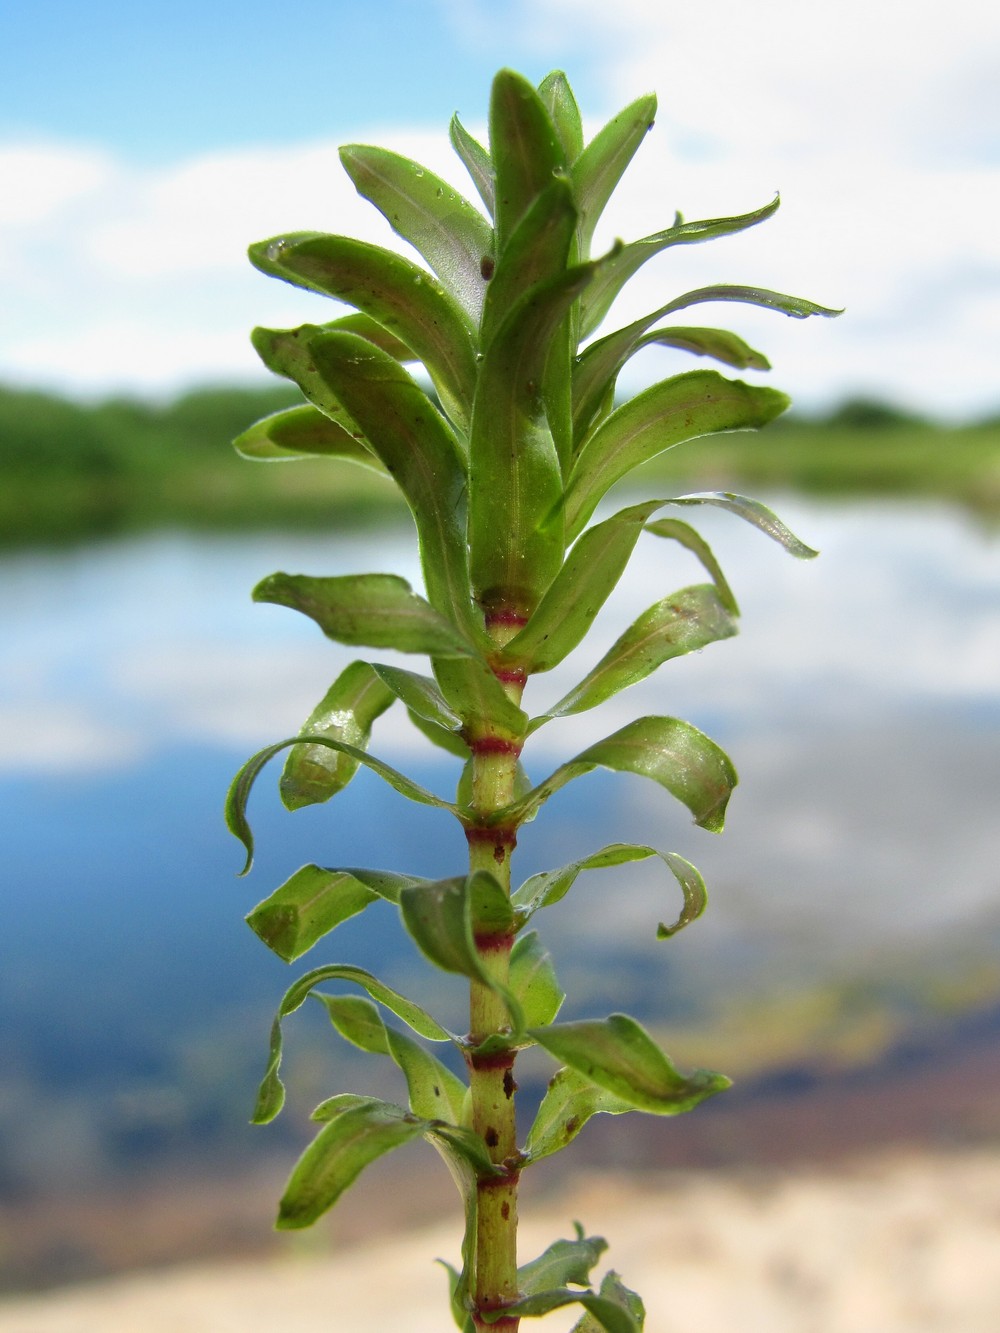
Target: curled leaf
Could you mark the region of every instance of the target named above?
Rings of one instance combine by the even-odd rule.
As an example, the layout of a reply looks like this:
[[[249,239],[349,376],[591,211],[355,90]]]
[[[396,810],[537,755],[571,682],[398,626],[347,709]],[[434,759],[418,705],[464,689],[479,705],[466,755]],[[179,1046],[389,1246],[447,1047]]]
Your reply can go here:
[[[397,903],[401,889],[422,882],[419,877],[359,868],[330,869],[311,864],[299,869],[283,884],[253,909],[246,919],[254,933],[285,962],[292,962],[307,952],[326,934],[379,899]]]
[[[315,735],[290,738],[267,747],[253,756],[237,773],[227,793],[225,812],[226,823],[231,833],[240,840],[247,852],[247,858],[241,874],[246,874],[252,865],[254,844],[252,830],[246,815],[246,804],[256,778],[269,760],[286,748],[299,744],[324,746],[348,756],[373,771],[397,791],[417,803],[429,805],[450,811],[458,817],[460,813],[458,807],[438,797],[390,766],[352,745],[324,736]]]
[[[657,934],[660,939],[674,934],[700,916],[707,905],[707,893],[703,879],[695,867],[677,853],[660,851],[652,846],[616,843],[606,846],[595,853],[554,870],[537,873],[525,881],[512,895],[518,928],[522,927],[539,910],[560,901],[571,888],[580,874],[587,871],[613,867],[658,856],[677,880],[683,895],[683,906],[673,926],[660,925]]]
[[[368,662],[357,661],[348,665],[335,681],[300,729],[303,734],[342,741],[362,750],[367,748],[373,723],[394,701],[394,694],[380,679]],[[358,769],[358,762],[348,755],[324,746],[301,744],[291,748],[279,785],[282,801],[291,810],[326,801],[341,790],[352,780]]]
[[[585,1020],[530,1029],[528,1034],[554,1056],[595,1084],[639,1110],[654,1114],[673,1115],[689,1110],[707,1097],[730,1086],[730,1081],[722,1075],[700,1070],[688,1077],[681,1075],[672,1062],[641,1025],[627,1015],[614,1014],[603,1020]]]
[[[722,830],[726,805],[738,778],[726,754],[703,733],[688,723],[675,718],[642,717],[580,753],[520,799],[495,814],[495,821],[521,823],[533,818],[542,804],[569,782],[599,766],[652,778],[688,807],[698,825],[716,833]]]

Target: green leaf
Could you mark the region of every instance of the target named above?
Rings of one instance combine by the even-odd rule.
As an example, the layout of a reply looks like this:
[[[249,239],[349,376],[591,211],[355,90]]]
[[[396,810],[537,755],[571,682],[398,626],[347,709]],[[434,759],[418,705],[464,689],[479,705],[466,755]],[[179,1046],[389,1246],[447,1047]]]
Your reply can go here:
[[[511,895],[518,930],[539,910],[560,901],[574,884],[580,873],[647,859],[654,856],[659,857],[675,877],[682,890],[684,902],[679,916],[672,926],[659,925],[657,938],[666,938],[701,916],[707,905],[707,894],[704,882],[697,869],[677,853],[664,853],[651,846],[619,843],[608,845],[591,855],[551,871],[539,872],[528,879]]]
[[[689,1077],[681,1075],[665,1053],[635,1020],[623,1014],[613,1014],[605,1020],[585,1020],[529,1029],[529,1035],[554,1056],[595,1084],[632,1105],[634,1109],[654,1114],[671,1115],[687,1111],[709,1096],[730,1086],[730,1081],[721,1075],[699,1070]]]
[[[460,728],[462,719],[451,709],[435,681],[431,678],[386,664],[372,663],[371,670],[406,707],[411,716],[433,724],[440,730],[454,733]],[[461,741],[463,751],[468,752],[468,747]]]
[[[420,387],[394,359],[354,335],[341,333],[319,336],[309,345],[318,373],[369,436],[372,447],[401,490],[413,514],[417,529],[425,583],[431,603],[458,625],[473,642],[483,634],[478,621],[473,617],[466,539],[466,462],[452,431]]]
[[[375,1005],[362,997],[350,995],[335,996],[314,992],[312,997],[323,1005],[332,1025],[346,1040],[367,1053],[389,1056],[387,1029]],[[324,1116],[318,1117],[314,1111],[313,1118],[331,1118],[325,1113],[329,1103],[324,1103]],[[337,1108],[337,1114],[341,1113],[342,1108]]]
[[[597,1085],[573,1068],[565,1067],[558,1070],[550,1081],[526,1140],[524,1151],[530,1163],[559,1152],[573,1140],[594,1114],[623,1114],[635,1110],[631,1102]]]
[[[418,357],[409,346],[396,337],[374,319],[360,312],[355,312],[323,325],[320,332],[346,332],[355,334],[364,338],[402,363],[416,361]]]
[[[450,731],[423,717],[415,711],[409,711],[409,717],[414,726],[428,739],[434,744],[448,753],[465,761],[469,760],[471,752],[467,744],[458,733]]]
[[[380,898],[397,904],[401,889],[423,881],[418,877],[365,869],[330,869],[311,864],[302,867],[267,898],[257,905],[245,919],[257,936],[286,962],[292,962],[312,948],[319,939]]]
[[[532,818],[545,801],[569,782],[599,766],[652,778],[688,807],[699,826],[718,833],[723,829],[725,807],[738,779],[730,760],[714,742],[686,721],[664,717],[642,717],[580,753],[521,799],[498,812],[494,817],[496,823],[520,823]]]
[[[750,523],[779,544],[790,554],[801,559],[814,558],[819,553],[795,536],[768,507],[753,499],[730,492],[697,493],[675,498],[661,503],[689,506],[706,504],[726,509]],[[655,534],[674,536],[673,531],[660,533],[660,523],[654,521],[647,529]]]
[[[666,518],[646,525],[645,530],[654,535],[676,541],[694,554],[711,577],[719,600],[725,609],[735,617],[739,616],[739,609],[734,595],[709,545],[693,527],[677,519]]]
[[[256,461],[292,461],[315,457],[325,457],[359,464],[384,476],[387,472],[365,443],[310,403],[272,414],[258,421],[233,441],[233,446],[242,457]]]
[[[572,177],[580,212],[580,256],[587,257],[595,227],[615,188],[646,134],[652,127],[657,105],[655,95],[649,94],[639,98],[611,119],[587,146],[572,167]]]
[[[598,611],[618,583],[645,523],[659,505],[649,502],[623,510],[583,533],[573,546],[561,568],[526,625],[504,649],[501,660],[504,664],[523,668],[529,675],[553,669],[587,635]]]
[[[576,295],[590,279],[591,267],[576,268],[530,290],[504,322],[485,353],[475,400],[470,445],[470,490],[469,513],[470,566],[476,598],[488,609],[496,607],[529,615],[561,566],[565,549],[561,522],[562,470],[543,392],[549,346]]]
[[[294,382],[313,405],[336,424],[361,447],[365,448],[377,459],[363,431],[316,369],[311,349],[311,340],[331,327],[307,324],[294,329],[272,329],[259,326],[252,331],[251,342],[265,366],[274,373]]]
[[[485,288],[483,266],[493,259],[493,231],[486,219],[445,181],[412,160],[382,148],[353,144],[340,148],[341,162],[360,194],[375,205],[401,237],[415,247],[475,325],[479,320]]]
[[[437,609],[413,592],[408,582],[397,575],[373,574],[318,577],[277,572],[263,579],[252,591],[253,600],[292,608],[312,618],[327,637],[345,644],[394,649],[398,651],[460,657],[473,655],[474,648]]]
[[[489,153],[464,127],[456,113],[451,120],[449,132],[450,140],[454,149],[468,171],[490,216],[494,215],[495,199],[495,186],[493,168]]]
[[[482,735],[501,736],[516,742],[523,738],[528,722],[527,716],[508,696],[490,666],[479,658],[438,657],[433,660],[433,669],[442,693],[448,704],[463,720],[465,732],[470,739],[479,739]]]
[[[633,1320],[637,1333],[641,1333],[645,1325],[645,1308],[641,1297],[635,1292],[624,1286],[618,1274],[612,1270],[605,1274],[600,1290],[600,1297],[627,1312]],[[599,1333],[608,1326],[588,1311],[574,1327],[571,1333]]]
[[[468,875],[419,885],[400,893],[400,907],[403,923],[423,953],[438,967],[445,971],[462,974],[488,986],[503,998],[510,1012],[513,1031],[520,1032],[524,1027],[524,1018],[520,1003],[508,988],[497,983],[488,970],[477,945],[477,937],[482,940],[510,933],[513,925],[513,912],[504,890],[492,876],[481,870]]]
[[[557,982],[551,954],[541,943],[537,932],[532,931],[518,937],[511,952],[509,986],[523,1010],[525,1025],[546,1025],[553,1022],[566,996]]]
[[[531,730],[552,718],[570,715],[596,707],[622,690],[647,677],[665,662],[737,634],[737,620],[723,603],[713,585],[699,584],[679,590],[646,610],[619,638],[587,676],[542,716],[532,719]]]
[[[559,69],[549,73],[542,81],[538,89],[539,95],[550,116],[557,133],[567,163],[573,163],[582,153],[584,144],[581,114],[574,94],[565,73]]]
[[[519,1267],[517,1271],[519,1290],[527,1297],[553,1286],[561,1287],[571,1284],[586,1287],[590,1285],[592,1270],[608,1247],[607,1242],[602,1236],[586,1237],[578,1230],[577,1238],[573,1241],[562,1239],[555,1241],[536,1259]]]
[[[332,980],[338,980],[360,986],[373,998],[399,1017],[421,1036],[432,1041],[452,1041],[454,1037],[418,1005],[400,994],[363,969],[349,965],[331,964],[314,969],[297,980],[285,993],[271,1027],[268,1064],[259,1088],[253,1123],[258,1124],[268,1123],[281,1111],[286,1091],[279,1075],[283,1049],[282,1020],[302,1006],[316,986]]]
[[[335,681],[301,728],[303,734],[323,736],[345,742],[360,749],[367,749],[374,721],[391,706],[395,697],[367,662],[355,661],[348,665]],[[359,765],[353,758],[324,746],[296,745],[289,753],[279,785],[282,801],[291,810],[326,801],[345,787],[355,775]]]
[[[531,288],[562,275],[566,268],[577,217],[570,182],[562,176],[551,180],[529,206],[511,236],[487,288],[483,309],[480,345],[486,350],[500,325]]]
[[[326,736],[315,735],[289,738],[267,747],[256,754],[238,771],[227,793],[225,815],[227,827],[241,842],[247,851],[247,858],[241,874],[246,874],[252,865],[254,842],[252,831],[246,815],[246,803],[256,778],[269,760],[286,748],[303,743],[326,747],[349,756],[373,771],[397,791],[414,802],[447,810],[459,818],[460,812],[456,806],[436,796],[390,766],[350,744]]]
[[[648,333],[641,340],[638,346],[661,345],[687,351],[699,356],[707,356],[737,369],[753,369],[765,371],[771,369],[769,360],[737,335],[727,330],[706,327],[672,326]]]
[[[567,484],[565,510],[568,538],[576,537],[607,490],[634,468],[683,441],[700,435],[762,426],[788,408],[788,397],[775,390],[729,380],[713,371],[695,371],[660,382],[627,402],[602,423],[581,449]]]
[[[481,1316],[486,1325],[494,1322],[503,1317],[512,1318],[537,1317],[570,1304],[581,1304],[596,1321],[598,1326],[609,1333],[640,1333],[640,1328],[629,1312],[615,1302],[590,1292],[579,1292],[564,1287],[528,1295],[495,1312],[485,1313]]]
[[[504,249],[520,220],[537,197],[551,182],[555,173],[566,170],[565,155],[546,107],[533,86],[523,76],[504,68],[495,77],[492,85],[489,121],[490,152],[495,180],[495,218],[498,260],[502,261]]]
[[[342,1193],[372,1161],[424,1133],[427,1127],[426,1122],[399,1107],[372,1098],[344,1111],[323,1127],[296,1164],[280,1202],[276,1228],[280,1230],[300,1229],[311,1225],[334,1205]]]
[[[688,292],[633,323],[589,345],[577,360],[573,375],[573,402],[574,434],[577,441],[583,440],[611,394],[620,371],[631,356],[649,341],[647,330],[665,315],[701,302],[720,301],[737,301],[774,309],[797,318],[819,315],[833,316],[842,313],[805,300],[762,289],[738,286],[719,285]],[[612,255],[601,264],[601,274],[614,262]]]
[[[308,289],[328,294],[359,309],[412,349],[427,370],[449,415],[464,427],[466,405],[471,401],[476,371],[473,331],[466,315],[431,274],[396,253],[352,238],[305,232],[275,238],[250,246],[250,261],[263,272]]]
[[[744,215],[685,223],[679,213],[672,227],[624,246],[616,257],[615,262],[604,269],[583,300],[582,331],[584,336],[594,331],[603,320],[615,298],[633,275],[653,256],[674,245],[697,243],[744,230],[769,218],[779,208],[780,198],[776,196],[769,203]]]
[[[465,1083],[415,1041],[385,1025],[375,1006],[361,997],[314,994],[326,1009],[331,1022],[344,1038],[367,1052],[390,1056],[403,1073],[407,1083],[410,1111],[427,1119],[457,1122],[462,1116],[467,1089]]]

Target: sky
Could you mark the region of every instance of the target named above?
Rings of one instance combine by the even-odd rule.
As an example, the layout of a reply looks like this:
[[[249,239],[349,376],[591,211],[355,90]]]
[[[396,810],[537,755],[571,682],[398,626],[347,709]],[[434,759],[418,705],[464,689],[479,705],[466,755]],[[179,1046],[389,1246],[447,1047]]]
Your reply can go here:
[[[161,399],[202,384],[263,381],[246,334],[254,324],[286,326],[336,317],[333,305],[257,274],[244,258],[247,243],[287,231],[325,229],[400,247],[377,212],[358,198],[335,156],[339,143],[376,142],[404,152],[476,197],[446,139],[452,112],[483,137],[490,78],[504,64],[538,80],[554,66],[567,70],[591,132],[641,92],[658,93],[658,119],[611,206],[599,242],[636,238],[667,226],[678,208],[690,219],[748,212],[781,191],[777,217],[738,236],[670,251],[654,260],[611,314],[616,323],[636,318],[685,290],[720,281],[763,286],[847,309],[841,319],[800,321],[745,306],[700,307],[699,319],[732,327],[770,356],[773,380],[805,410],[822,410],[852,395],[876,396],[947,419],[964,420],[1000,411],[1000,9],[990,0],[842,0],[824,7],[793,0],[715,0],[697,5],[664,0],[303,0],[279,10],[253,0],[149,0],[126,7],[109,1],[36,0],[34,6],[7,5],[0,20],[0,383],[39,387],[86,399],[124,393]],[[652,378],[689,368],[660,348],[638,357],[632,374]]]

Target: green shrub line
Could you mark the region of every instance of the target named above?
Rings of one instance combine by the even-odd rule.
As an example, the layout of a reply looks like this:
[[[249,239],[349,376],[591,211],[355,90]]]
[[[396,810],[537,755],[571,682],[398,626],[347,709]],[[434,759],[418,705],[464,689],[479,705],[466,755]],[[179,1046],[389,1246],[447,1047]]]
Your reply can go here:
[[[226,444],[259,417],[302,400],[294,390],[266,385],[260,388],[228,386],[193,390],[164,405],[124,397],[85,405],[52,394],[0,385],[0,544],[10,547],[49,544],[166,527],[223,531],[363,525],[403,519],[405,511],[394,488],[370,471],[323,459],[261,469],[244,467]],[[682,480],[696,487],[753,487],[851,498],[869,495],[946,498],[988,518],[1000,515],[1000,417],[959,425],[942,425],[879,402],[855,399],[821,417],[780,419],[762,434],[743,432],[701,439],[696,449],[671,450],[649,465],[649,476]]]

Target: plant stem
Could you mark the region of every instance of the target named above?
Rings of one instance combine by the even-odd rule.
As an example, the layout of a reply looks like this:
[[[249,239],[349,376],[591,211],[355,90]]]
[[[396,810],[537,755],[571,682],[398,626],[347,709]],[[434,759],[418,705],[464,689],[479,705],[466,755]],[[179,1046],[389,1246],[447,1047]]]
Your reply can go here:
[[[514,1333],[520,1321],[513,1317],[486,1324],[480,1314],[499,1309],[517,1299],[517,1196],[519,1172],[515,1101],[514,1052],[469,1060],[473,1128],[483,1139],[494,1162],[504,1167],[504,1175],[478,1183],[473,1322],[477,1329]],[[513,801],[520,746],[497,736],[472,741],[472,805],[486,817]],[[510,896],[511,888],[510,862],[517,830],[484,824],[468,830],[470,871],[488,871]],[[489,1036],[509,1028],[510,1021],[505,1002],[493,988],[474,980],[470,984],[470,1041],[476,1045]],[[513,936],[507,933],[476,937],[477,948],[489,977],[502,985],[507,985]],[[505,690],[519,704],[524,680],[504,681]],[[512,637],[518,626],[494,626],[493,637],[499,641]]]

